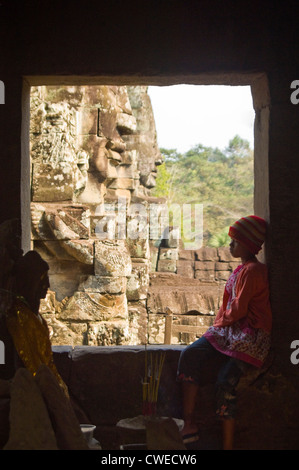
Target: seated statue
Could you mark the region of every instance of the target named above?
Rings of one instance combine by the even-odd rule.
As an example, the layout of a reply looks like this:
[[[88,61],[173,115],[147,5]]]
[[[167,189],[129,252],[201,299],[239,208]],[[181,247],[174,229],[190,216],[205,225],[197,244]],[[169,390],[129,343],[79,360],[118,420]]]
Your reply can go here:
[[[40,366],[44,364],[53,372],[66,395],[69,397],[67,387],[57,370],[54,363],[48,327],[46,322],[39,313],[40,300],[46,296],[49,285],[48,271],[49,267],[36,251],[29,251],[18,260],[15,265],[13,271],[15,283],[14,289],[15,295],[13,298],[12,303],[6,314],[6,320],[7,328],[11,336],[18,355],[24,366],[35,376]]]
[[[89,423],[88,417],[70,394],[54,363],[49,333],[46,321],[39,314],[40,300],[46,296],[49,286],[48,265],[36,251],[30,251],[24,255],[16,238],[18,221],[13,220],[0,225],[0,339],[5,345],[5,364],[1,364],[0,371],[0,448],[15,449],[43,449],[50,445],[60,449],[86,449],[88,446],[80,430],[79,422]],[[44,421],[46,414],[48,425],[46,432]],[[43,425],[38,427],[38,422]]]

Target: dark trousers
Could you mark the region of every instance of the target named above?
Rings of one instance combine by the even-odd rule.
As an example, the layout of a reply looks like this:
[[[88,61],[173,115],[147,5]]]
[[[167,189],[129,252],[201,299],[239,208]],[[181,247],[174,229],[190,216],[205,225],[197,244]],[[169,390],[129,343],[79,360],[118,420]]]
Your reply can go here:
[[[218,417],[223,418],[232,419],[236,417],[237,403],[236,388],[240,379],[246,372],[252,366],[238,359],[226,355],[216,350],[208,341],[205,337],[202,337],[185,348],[182,352],[179,360],[177,378],[180,381],[187,381],[192,382],[200,386],[211,384],[215,384],[216,413]]]

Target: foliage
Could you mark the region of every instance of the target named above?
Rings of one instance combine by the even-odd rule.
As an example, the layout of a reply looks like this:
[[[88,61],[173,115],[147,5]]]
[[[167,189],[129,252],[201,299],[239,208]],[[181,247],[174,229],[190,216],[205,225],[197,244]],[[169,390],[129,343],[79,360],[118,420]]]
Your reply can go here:
[[[229,141],[227,148],[222,151],[217,148],[207,147],[199,144],[182,154],[173,149],[160,149],[164,159],[164,163],[158,167],[157,183],[152,194],[158,197],[166,197],[170,204],[203,203],[204,245],[222,246],[228,243],[227,227],[238,218],[244,215],[248,215],[253,212],[253,188],[254,184],[253,171],[253,153],[248,142],[237,135]]]
[[[228,234],[229,226],[227,226],[223,231],[215,234],[211,236],[211,237],[209,240],[209,246],[215,247],[228,246],[230,242],[230,238]]]

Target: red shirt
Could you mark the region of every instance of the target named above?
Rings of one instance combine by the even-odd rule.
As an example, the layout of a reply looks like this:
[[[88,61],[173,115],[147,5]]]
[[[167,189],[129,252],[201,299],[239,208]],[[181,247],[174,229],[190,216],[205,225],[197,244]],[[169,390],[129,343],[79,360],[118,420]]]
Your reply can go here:
[[[255,328],[260,328],[270,333],[272,326],[272,315],[269,297],[269,289],[267,267],[255,259],[246,262],[236,281],[235,292],[235,297],[229,305],[229,294],[225,288],[223,298],[223,303],[219,310],[213,326],[220,327],[231,325],[242,318],[247,317],[248,324]]]

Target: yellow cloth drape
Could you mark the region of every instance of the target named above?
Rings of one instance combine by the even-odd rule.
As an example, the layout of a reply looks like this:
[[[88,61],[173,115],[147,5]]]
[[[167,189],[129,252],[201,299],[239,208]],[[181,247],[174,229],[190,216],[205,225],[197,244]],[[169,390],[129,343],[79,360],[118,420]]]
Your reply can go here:
[[[35,376],[41,364],[45,364],[54,374],[68,397],[68,392],[67,387],[57,370],[53,360],[53,356],[49,334],[48,326],[45,320],[41,317],[36,316],[21,298],[17,298],[13,306],[8,313],[6,321],[9,332],[13,340],[15,348],[25,367]]]

